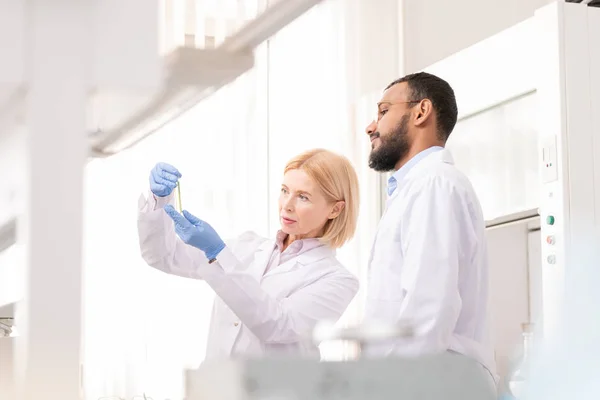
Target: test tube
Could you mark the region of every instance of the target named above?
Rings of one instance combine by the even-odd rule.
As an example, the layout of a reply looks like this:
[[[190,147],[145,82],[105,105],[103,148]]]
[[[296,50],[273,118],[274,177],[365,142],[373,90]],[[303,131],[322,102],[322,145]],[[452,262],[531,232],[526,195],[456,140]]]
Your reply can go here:
[[[181,198],[180,187],[180,181],[178,181],[176,187],[176,203],[177,209],[179,213],[182,213],[183,209],[182,208]]]

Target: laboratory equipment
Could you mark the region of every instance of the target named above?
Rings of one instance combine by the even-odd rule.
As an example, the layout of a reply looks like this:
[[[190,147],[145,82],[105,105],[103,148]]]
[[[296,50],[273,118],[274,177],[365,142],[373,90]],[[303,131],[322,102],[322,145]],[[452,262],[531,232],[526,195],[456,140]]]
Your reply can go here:
[[[334,323],[324,321],[316,325],[312,333],[311,340],[316,343],[320,343],[328,341],[340,341],[355,342],[357,345],[362,346],[370,342],[375,342],[395,339],[400,338],[411,338],[414,334],[413,326],[402,324],[398,325],[380,324],[373,323],[347,327],[341,327]]]
[[[589,306],[586,302],[597,289],[594,271],[600,260],[600,125],[597,110],[600,105],[600,47],[597,42],[600,37],[600,9],[579,4],[557,2],[538,11],[539,29],[545,33],[540,40],[538,56],[540,65],[537,76],[538,116],[540,153],[539,163],[541,183],[540,205],[543,273],[543,309],[542,332],[544,339],[553,342],[560,331],[560,324],[567,322],[565,318],[579,316],[585,320],[589,318]],[[567,303],[572,311],[568,314],[563,313]]]
[[[186,400],[210,399],[215,400],[251,400],[266,399],[289,400],[331,400],[335,399],[354,400],[440,400],[492,400],[496,398],[479,364],[458,354],[445,353],[440,355],[409,359],[392,358],[363,360],[347,362],[321,362],[313,360],[290,358],[241,359],[207,362],[198,369],[186,372]]]
[[[181,192],[180,188],[181,184],[180,185],[180,180],[178,180],[176,188],[176,200],[177,210],[180,214],[181,213],[183,212],[181,196]]]
[[[526,323],[522,325],[523,333],[523,347],[522,354],[515,366],[512,372],[509,376],[508,385],[511,395],[517,399],[521,399],[523,394],[523,388],[529,377],[528,369],[530,368],[530,357],[533,343],[534,325]]]
[[[354,400],[399,400],[403,399],[438,400],[491,400],[495,399],[495,391],[491,384],[491,375],[478,363],[457,353],[446,352],[442,354],[411,358],[364,359],[345,362],[321,362],[317,360],[288,357],[270,357],[259,359],[214,360],[204,363],[198,370],[186,371],[186,399],[237,400],[267,399],[290,400],[331,400],[335,399]],[[342,340],[355,341],[363,344],[376,344],[377,342],[411,337],[414,333],[410,326],[360,325],[355,327],[341,328],[322,322],[313,332],[311,340],[318,342],[322,340]]]

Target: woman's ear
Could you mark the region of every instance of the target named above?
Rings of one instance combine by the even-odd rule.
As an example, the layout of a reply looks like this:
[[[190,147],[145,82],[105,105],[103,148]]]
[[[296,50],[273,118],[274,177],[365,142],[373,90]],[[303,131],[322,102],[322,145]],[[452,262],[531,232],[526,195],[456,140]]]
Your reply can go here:
[[[336,202],[330,213],[328,218],[330,219],[334,219],[339,216],[339,215],[343,210],[345,206],[345,202],[343,201],[340,201]]]

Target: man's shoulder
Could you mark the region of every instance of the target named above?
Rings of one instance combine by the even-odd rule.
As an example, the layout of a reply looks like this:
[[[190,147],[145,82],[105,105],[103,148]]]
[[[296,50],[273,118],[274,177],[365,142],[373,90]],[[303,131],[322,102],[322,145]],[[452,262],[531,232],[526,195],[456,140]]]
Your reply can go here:
[[[451,190],[458,190],[471,192],[473,189],[469,178],[459,169],[455,165],[446,163],[439,163],[427,169],[420,170],[410,178],[407,182],[412,189],[420,190],[427,187]]]

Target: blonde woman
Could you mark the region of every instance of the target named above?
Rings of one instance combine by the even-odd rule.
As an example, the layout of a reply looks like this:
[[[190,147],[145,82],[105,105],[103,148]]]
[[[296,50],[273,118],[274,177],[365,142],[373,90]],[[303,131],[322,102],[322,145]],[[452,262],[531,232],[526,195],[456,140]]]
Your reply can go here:
[[[169,274],[206,281],[217,295],[213,309],[207,348],[207,359],[251,355],[291,353],[304,356],[319,356],[318,347],[306,339],[318,322],[338,320],[358,291],[358,280],[336,259],[335,251],[353,236],[356,228],[359,205],[357,174],[347,159],[328,150],[314,149],[294,157],[285,167],[278,207],[281,228],[274,239],[263,238],[252,232],[245,233],[233,240],[223,241],[210,224],[186,211],[180,214],[173,207],[173,190],[181,175],[177,169],[165,163],[158,163],[150,174],[151,192],[139,211],[138,228],[142,257],[150,266]]]

